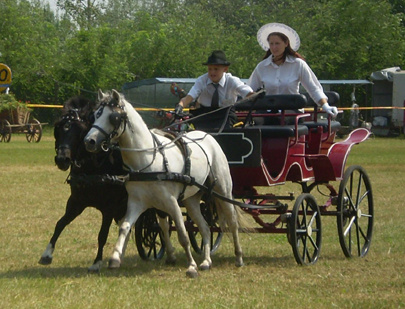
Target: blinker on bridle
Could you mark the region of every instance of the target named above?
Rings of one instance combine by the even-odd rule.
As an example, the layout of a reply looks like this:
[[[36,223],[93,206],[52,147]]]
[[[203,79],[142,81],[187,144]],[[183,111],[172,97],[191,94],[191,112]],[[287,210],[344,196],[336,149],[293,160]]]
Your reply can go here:
[[[58,125],[59,126],[61,126],[63,122],[63,125],[64,129],[66,128],[70,129],[70,126],[73,121],[82,122],[84,122],[84,120],[80,117],[78,109],[70,109],[65,115],[61,116],[61,119]],[[56,152],[59,150],[57,149],[61,147],[58,143],[58,145],[55,145],[55,150]]]
[[[125,111],[123,106],[118,105],[118,103],[113,100],[109,102],[102,102],[96,114],[96,120],[101,116],[103,112],[105,107],[108,106],[112,109],[112,113],[109,116],[109,120],[110,124],[114,127],[113,131],[111,133],[107,133],[104,129],[96,125],[91,126],[98,130],[106,136],[106,140],[102,143],[101,147],[103,151],[108,151],[111,139],[118,135],[118,129],[124,121],[124,127],[123,131],[125,131],[127,123],[127,114]]]

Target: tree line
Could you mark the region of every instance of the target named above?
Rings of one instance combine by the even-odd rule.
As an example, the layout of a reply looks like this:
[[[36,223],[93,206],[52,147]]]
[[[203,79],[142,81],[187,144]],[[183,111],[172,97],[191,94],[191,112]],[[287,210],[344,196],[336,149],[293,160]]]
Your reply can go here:
[[[230,72],[242,78],[248,78],[256,65],[265,54],[256,41],[257,30],[265,23],[278,22],[287,24],[297,31],[301,39],[300,52],[320,79],[365,79],[374,71],[393,66],[405,66],[405,37],[404,24],[405,0],[192,0],[58,0],[56,13],[43,0],[2,0],[0,4],[0,62],[7,64],[13,72],[12,92],[18,100],[49,104],[61,104],[69,97],[79,94],[93,97],[97,89],[121,89],[123,83],[155,77],[197,77],[207,70],[202,64],[213,50],[223,49],[231,63]]]

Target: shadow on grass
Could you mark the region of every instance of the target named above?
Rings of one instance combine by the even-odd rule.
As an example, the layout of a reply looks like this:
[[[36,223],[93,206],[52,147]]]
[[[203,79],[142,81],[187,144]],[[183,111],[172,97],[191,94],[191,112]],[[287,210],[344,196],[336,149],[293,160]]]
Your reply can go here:
[[[123,263],[119,269],[108,269],[107,264],[107,259],[104,260],[103,267],[99,273],[89,273],[86,267],[72,266],[74,267],[48,265],[44,266],[39,264],[31,267],[24,266],[20,269],[0,272],[0,279],[25,278],[83,278],[91,276],[114,277],[114,278],[125,277],[132,277],[156,275],[161,275],[162,272],[166,273],[186,271],[187,262],[184,254],[180,252],[176,254],[177,261],[175,265],[166,265],[164,256],[162,260],[146,261],[140,259],[139,256],[129,256],[124,259]],[[253,266],[277,268],[287,268],[296,267],[297,264],[292,256],[279,256],[275,257],[267,256],[256,256],[252,257],[246,256],[244,258],[245,267]],[[235,256],[212,255],[213,266],[213,270],[220,269],[235,268]],[[197,264],[202,263],[202,256],[192,253]]]
[[[145,275],[155,269],[161,269],[166,267],[164,260],[152,261],[144,261],[135,255],[134,257],[126,257],[122,265],[119,269],[108,269],[107,264],[107,259],[105,259],[101,270],[97,273],[88,272],[87,267],[72,266],[74,267],[47,265],[40,265],[28,267],[24,266],[20,269],[0,272],[0,279],[7,278],[78,278],[92,276],[115,277],[133,277]]]

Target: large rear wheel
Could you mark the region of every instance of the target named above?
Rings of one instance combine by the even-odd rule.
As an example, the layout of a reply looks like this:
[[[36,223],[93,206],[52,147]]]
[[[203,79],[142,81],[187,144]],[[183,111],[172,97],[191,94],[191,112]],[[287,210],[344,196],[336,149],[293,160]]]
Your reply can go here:
[[[322,234],[321,231],[321,215],[315,199],[311,194],[305,193],[298,196],[294,205],[290,219],[288,223],[289,227],[288,230],[290,234],[289,240],[297,263],[301,265],[308,265],[316,263],[320,255]]]
[[[362,166],[351,166],[345,171],[343,179],[340,184],[338,197],[337,210],[337,223],[340,245],[346,257],[358,256],[363,257],[368,253],[371,243],[374,217],[373,200],[371,184],[368,176]]]

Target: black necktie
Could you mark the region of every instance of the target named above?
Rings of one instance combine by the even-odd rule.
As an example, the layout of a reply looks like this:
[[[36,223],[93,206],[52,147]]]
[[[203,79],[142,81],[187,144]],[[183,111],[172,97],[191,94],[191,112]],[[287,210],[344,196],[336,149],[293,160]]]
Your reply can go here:
[[[220,107],[219,106],[219,95],[218,90],[219,84],[213,84],[215,83],[211,84],[215,87],[215,90],[213,94],[211,103],[211,107],[216,108]]]

